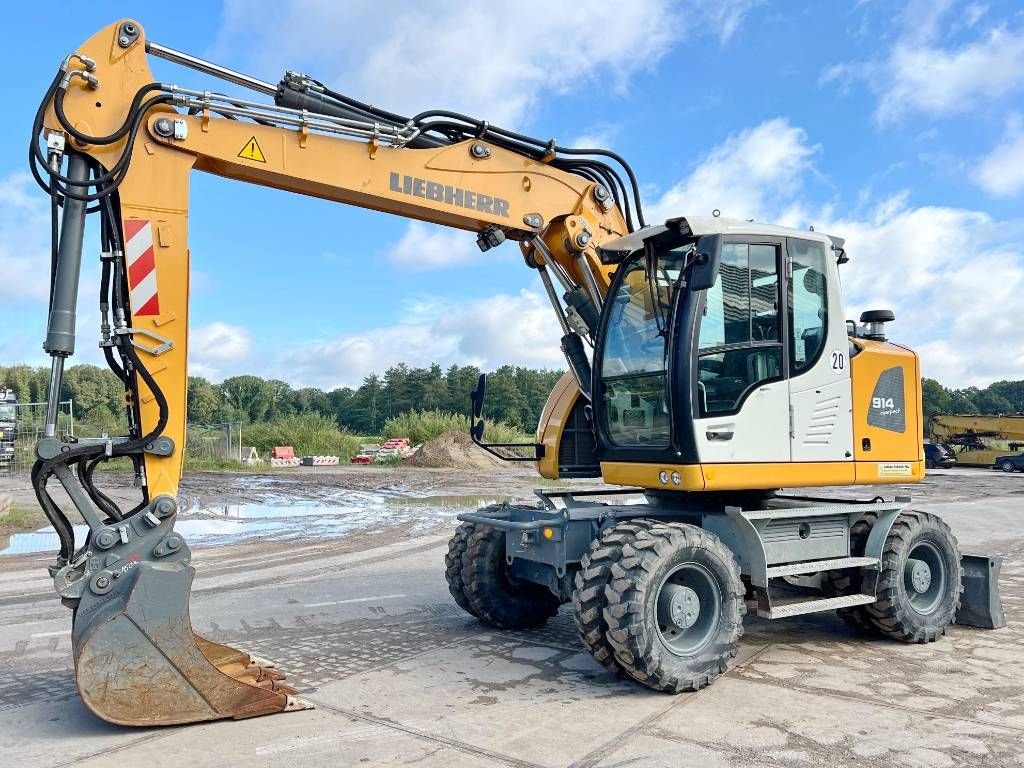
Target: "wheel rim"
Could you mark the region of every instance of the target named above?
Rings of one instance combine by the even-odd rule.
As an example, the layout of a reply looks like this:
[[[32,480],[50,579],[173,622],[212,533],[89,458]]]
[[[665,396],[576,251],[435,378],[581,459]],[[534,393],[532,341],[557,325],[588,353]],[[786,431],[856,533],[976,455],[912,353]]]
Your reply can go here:
[[[1005,472],[1013,472],[1014,466],[1011,462],[1007,461],[1002,463],[1002,470]]]
[[[667,648],[676,655],[685,656],[696,654],[709,644],[716,633],[721,613],[722,591],[717,579],[705,566],[692,562],[678,564],[663,580],[656,595],[656,616],[659,635]]]
[[[904,570],[904,581],[909,604],[919,615],[928,615],[934,612],[940,605],[946,590],[946,567],[944,558],[936,545],[930,542],[920,542],[911,549]]]

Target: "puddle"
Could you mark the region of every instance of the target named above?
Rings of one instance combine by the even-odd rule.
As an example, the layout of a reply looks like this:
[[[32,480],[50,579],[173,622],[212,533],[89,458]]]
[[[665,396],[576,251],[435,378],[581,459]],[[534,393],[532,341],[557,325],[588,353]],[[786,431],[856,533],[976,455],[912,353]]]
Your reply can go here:
[[[396,506],[446,507],[462,510],[467,509],[475,509],[497,503],[514,500],[508,496],[480,495],[437,495],[435,496],[411,497],[400,497],[389,500],[389,504]]]
[[[500,496],[409,496],[396,489],[381,492],[339,491],[324,502],[295,504],[276,494],[268,494],[265,502],[198,506],[189,507],[180,513],[175,528],[193,547],[230,544],[252,540],[276,541],[336,538],[353,533],[367,533],[395,527],[405,528],[411,535],[427,532],[451,521],[460,512],[471,510],[508,499]],[[55,551],[60,547],[56,533],[48,527],[38,531],[12,535],[6,548],[0,549],[0,556]],[[75,525],[76,542],[83,542],[89,529],[83,525]]]

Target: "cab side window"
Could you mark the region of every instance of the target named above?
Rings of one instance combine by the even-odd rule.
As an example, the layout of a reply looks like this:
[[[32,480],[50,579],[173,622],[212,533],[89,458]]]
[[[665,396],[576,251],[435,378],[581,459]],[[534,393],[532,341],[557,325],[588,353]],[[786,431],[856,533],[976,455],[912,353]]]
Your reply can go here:
[[[790,375],[794,376],[810,369],[819,358],[826,344],[828,313],[828,303],[826,274],[827,264],[825,247],[820,243],[794,239],[788,241],[789,256],[792,263],[792,276],[790,280],[789,315]]]
[[[701,320],[698,348],[698,385],[700,416],[724,415],[737,412],[746,396],[753,388],[765,382],[782,378],[782,343],[780,335],[779,292],[779,247],[769,244],[724,243],[716,285],[707,291],[704,314]]]

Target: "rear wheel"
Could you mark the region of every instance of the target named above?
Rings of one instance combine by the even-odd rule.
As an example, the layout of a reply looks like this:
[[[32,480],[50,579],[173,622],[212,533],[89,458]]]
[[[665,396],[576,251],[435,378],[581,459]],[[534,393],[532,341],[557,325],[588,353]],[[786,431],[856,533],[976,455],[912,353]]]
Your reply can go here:
[[[471,523],[461,523],[451,537],[445,557],[445,576],[451,594],[458,606],[471,615],[477,616],[469,600],[462,577],[462,572],[469,538],[476,526]]]
[[[936,465],[935,461],[930,458],[926,458],[925,463],[926,469],[935,469]]]
[[[1003,460],[1000,465],[1000,469],[1005,472],[1010,473],[1015,472],[1016,468],[1015,464],[1009,460]]]
[[[614,651],[607,638],[608,627],[604,614],[607,602],[605,589],[611,577],[612,566],[621,560],[624,547],[642,530],[650,530],[657,522],[643,519],[625,521],[603,531],[601,535],[592,541],[588,552],[581,558],[581,566],[575,577],[575,588],[573,596],[574,617],[581,641],[585,647],[596,660],[609,671],[615,674],[621,674],[623,670],[615,658]]]
[[[744,589],[737,562],[729,549],[714,535],[692,525],[673,523],[635,532],[623,546],[620,560],[611,566],[611,578],[606,589],[607,606],[604,613],[608,629],[606,636],[619,665],[632,677],[650,688],[670,692],[695,691],[708,685],[727,669],[728,661],[736,655],[745,612]]]
[[[954,620],[961,601],[963,572],[958,544],[947,524],[936,516],[921,511],[908,511],[901,514],[895,521],[884,546],[876,602],[865,607],[866,613],[875,627],[887,636],[906,642],[926,643],[937,640]]]
[[[522,629],[540,626],[557,613],[560,605],[559,599],[542,585],[515,579],[509,572],[506,560],[505,533],[495,527],[478,525],[468,534],[461,573],[462,582],[471,613],[487,624],[503,629]]]

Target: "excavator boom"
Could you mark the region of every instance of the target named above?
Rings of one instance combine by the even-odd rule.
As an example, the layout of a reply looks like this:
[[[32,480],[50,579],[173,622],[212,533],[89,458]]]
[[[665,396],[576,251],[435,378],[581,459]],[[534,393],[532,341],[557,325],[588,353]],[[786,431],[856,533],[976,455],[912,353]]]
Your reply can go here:
[[[132,725],[171,724],[299,709],[306,706],[266,663],[194,635],[187,615],[192,571],[188,546],[174,528],[185,441],[189,264],[188,234],[189,178],[193,170],[471,231],[484,251],[508,239],[520,242],[527,265],[540,273],[564,331],[563,344],[576,360],[575,376],[560,384],[553,405],[564,412],[580,397],[579,383],[589,378],[580,335],[592,333],[562,308],[555,282],[581,307],[599,307],[612,271],[598,259],[597,245],[630,231],[617,203],[632,192],[604,162],[461,116],[432,111],[411,119],[375,110],[294,72],[274,86],[150,42],[138,22],[122,20],[100,31],[64,60],[37,113],[29,159],[38,181],[64,207],[52,278],[52,303],[45,349],[52,355],[51,402],[59,393],[64,361],[75,349],[75,311],[86,213],[99,212],[102,233],[101,344],[110,367],[125,383],[131,432],[126,437],[63,443],[55,436],[56,408],[52,402],[33,477],[36,493],[61,540],[61,554],[51,570],[59,596],[74,610],[73,640],[79,689],[88,707],[107,721]],[[251,99],[154,82],[146,51],[262,93]],[[96,465],[114,456],[131,458],[144,493],[132,510],[119,509],[92,481]],[[76,542],[68,516],[54,503],[45,486],[53,477],[65,487],[90,530],[84,542]],[[538,436],[540,471],[555,476],[559,417],[548,416],[556,428]]]

